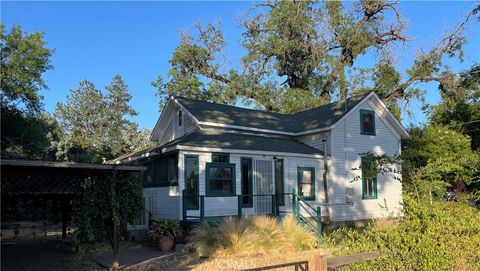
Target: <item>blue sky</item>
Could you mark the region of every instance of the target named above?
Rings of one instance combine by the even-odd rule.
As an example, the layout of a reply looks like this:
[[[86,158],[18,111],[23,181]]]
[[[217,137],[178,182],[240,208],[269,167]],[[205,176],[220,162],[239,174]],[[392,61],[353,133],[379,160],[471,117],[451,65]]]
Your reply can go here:
[[[9,28],[14,24],[20,24],[26,32],[43,31],[49,48],[56,49],[51,61],[55,69],[43,75],[50,89],[42,91],[46,111],[54,112],[56,102],[65,102],[69,90],[77,87],[79,82],[84,79],[90,80],[99,88],[103,89],[115,74],[120,74],[129,86],[133,96],[132,105],[139,113],[135,119],[141,127],[152,129],[159,115],[158,104],[151,82],[159,75],[165,78],[169,67],[168,61],[178,43],[178,30],[193,31],[193,25],[196,19],[203,24],[210,22],[221,21],[227,44],[227,53],[230,65],[235,66],[244,51],[239,44],[242,30],[239,26],[240,17],[253,5],[251,1],[204,2],[23,2],[1,1],[1,21]],[[472,9],[475,3],[466,1],[405,1],[398,6],[407,22],[407,35],[415,39],[408,46],[397,49],[399,67],[407,67],[420,47],[428,48],[447,29],[461,20],[463,16]],[[480,40],[479,23],[474,31],[473,27],[466,31],[469,43],[465,48],[465,62],[461,64],[455,62],[449,62],[453,70],[458,71],[469,67],[473,62],[480,62]],[[416,103],[412,107],[414,118],[404,118],[404,124],[424,122],[425,117]],[[438,102],[439,98],[434,84],[427,84],[428,93],[427,101],[431,103]],[[372,60],[367,57],[361,61],[368,64]]]

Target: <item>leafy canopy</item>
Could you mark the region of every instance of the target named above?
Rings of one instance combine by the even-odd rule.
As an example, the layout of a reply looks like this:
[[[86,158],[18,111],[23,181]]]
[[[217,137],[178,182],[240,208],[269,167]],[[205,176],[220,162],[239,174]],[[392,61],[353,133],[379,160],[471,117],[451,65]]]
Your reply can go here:
[[[404,180],[408,181],[411,188],[422,190],[422,188],[435,192],[438,196],[442,196],[447,186],[453,186],[454,189],[465,189],[465,185],[473,184],[472,182],[478,181],[480,164],[480,157],[478,152],[474,152],[470,147],[470,143],[471,139],[467,136],[443,126],[431,125],[424,129],[420,128],[413,129],[410,133],[412,138],[404,143],[404,149],[402,154],[404,173]]]
[[[38,32],[30,33],[23,32],[21,26],[15,25],[7,32],[4,25],[0,23],[0,50],[1,54],[0,61],[0,85],[2,104],[2,109],[16,109],[22,112],[31,114],[40,112],[42,108],[42,98],[38,91],[48,88],[42,77],[43,73],[53,68],[50,62],[50,58],[54,51],[47,48],[43,33]]]
[[[2,158],[47,159],[54,159],[54,152],[49,142],[58,138],[58,130],[55,120],[47,113],[43,113],[42,102],[42,97],[38,92],[48,87],[42,77],[43,73],[51,69],[50,60],[53,51],[47,48],[43,33],[36,32],[32,33],[25,33],[20,26],[15,25],[8,31],[2,23],[0,23],[0,86],[1,108],[1,152]]]
[[[444,72],[448,70],[442,61],[447,57],[457,57],[461,60],[463,45],[466,41],[462,33],[471,14],[433,47],[418,54],[412,66],[403,74],[396,67],[392,50],[396,45],[408,43],[410,39],[404,34],[405,23],[397,7],[397,2],[364,0],[346,4],[340,1],[278,1],[255,4],[242,21],[243,36],[240,42],[246,51],[237,68],[227,68],[228,60],[225,53],[226,43],[219,25],[209,24],[204,27],[196,23],[196,35],[183,32],[178,46],[170,59],[171,68],[166,79],[160,77],[152,83],[158,89],[157,94],[160,98],[160,110],[170,94],[234,105],[238,98],[247,105],[252,105],[270,111],[292,113],[327,103],[335,96],[345,97],[348,88],[350,93],[366,92],[374,89],[393,111],[399,116],[398,99],[423,98],[423,92],[412,85],[419,82],[436,81],[441,83],[445,80]],[[369,54],[380,56],[374,66],[367,68],[356,67],[358,57]]]
[[[109,86],[106,86],[106,95],[87,80],[81,81],[79,87],[70,91],[65,104],[57,104],[56,114],[62,133],[62,137],[55,144],[57,148],[57,157],[61,159],[82,162],[100,162],[104,159],[111,159],[140,148],[148,147],[149,142],[148,138],[149,130],[138,130],[138,126],[131,118],[137,114],[129,104],[132,97],[129,92],[128,87],[120,76],[116,75]]]

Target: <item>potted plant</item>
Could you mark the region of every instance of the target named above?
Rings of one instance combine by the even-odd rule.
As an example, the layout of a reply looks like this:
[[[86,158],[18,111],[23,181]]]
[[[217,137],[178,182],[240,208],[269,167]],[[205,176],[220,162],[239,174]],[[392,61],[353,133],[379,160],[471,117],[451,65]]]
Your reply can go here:
[[[165,251],[171,250],[173,248],[175,239],[181,236],[181,231],[179,223],[177,221],[164,219],[162,220],[154,220],[150,227],[149,234],[150,238],[157,240],[159,245],[160,250]]]

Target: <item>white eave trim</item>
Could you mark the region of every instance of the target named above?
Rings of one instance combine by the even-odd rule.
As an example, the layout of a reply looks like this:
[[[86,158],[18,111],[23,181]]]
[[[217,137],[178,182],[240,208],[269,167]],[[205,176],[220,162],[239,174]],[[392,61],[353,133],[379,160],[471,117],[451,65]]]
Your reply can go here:
[[[161,121],[164,116],[166,110],[170,103],[170,101],[174,98],[171,96],[167,102],[162,110],[161,114],[160,112],[160,117],[158,118],[153,130],[152,131],[149,139],[151,140],[149,141],[153,141],[153,137],[158,129],[159,129],[159,125]]]
[[[397,130],[399,130],[400,133],[404,133],[403,134],[406,139],[410,139],[410,135],[409,134],[403,126],[398,120],[390,111],[380,98],[373,92],[372,93],[377,100],[385,110],[387,112],[387,116],[390,118],[389,121],[393,122],[393,125],[396,126]]]
[[[211,152],[225,152],[237,154],[261,155],[268,155],[270,156],[275,155],[282,156],[297,157],[308,158],[323,159],[324,155],[314,154],[293,153],[283,152],[265,151],[247,150],[239,149],[217,148],[203,147],[199,147],[180,145],[176,145],[175,149],[184,151],[188,151]]]

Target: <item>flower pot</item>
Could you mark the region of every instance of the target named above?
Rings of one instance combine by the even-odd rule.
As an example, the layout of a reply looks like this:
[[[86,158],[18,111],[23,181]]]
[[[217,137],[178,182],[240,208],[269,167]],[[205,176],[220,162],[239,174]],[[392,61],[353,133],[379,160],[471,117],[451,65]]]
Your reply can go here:
[[[164,251],[168,251],[173,249],[174,244],[174,240],[171,238],[167,236],[164,236],[159,239],[159,246],[160,250]]]
[[[209,258],[212,253],[212,249],[209,248],[205,246],[199,246],[197,247],[196,248],[196,252],[199,258]]]

